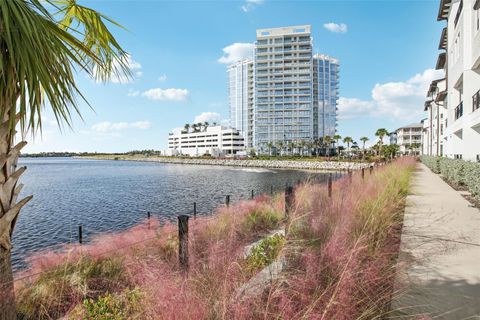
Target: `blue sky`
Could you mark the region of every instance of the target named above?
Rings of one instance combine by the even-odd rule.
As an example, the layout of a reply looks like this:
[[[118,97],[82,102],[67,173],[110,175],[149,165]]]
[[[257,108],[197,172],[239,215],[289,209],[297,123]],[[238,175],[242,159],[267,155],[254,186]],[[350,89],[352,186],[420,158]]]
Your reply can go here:
[[[105,84],[96,83],[82,74],[78,74],[78,82],[94,111],[82,105],[83,122],[78,116],[73,120],[73,129],[58,130],[51,116],[47,113],[43,135],[30,140],[24,152],[57,151],[80,151],[119,152],[137,149],[165,149],[169,131],[195,120],[222,120],[228,117],[226,64],[220,62],[227,62],[245,54],[244,48],[255,41],[255,29],[304,24],[312,25],[315,51],[340,59],[340,91],[338,132],[343,136],[348,135],[357,140],[365,134],[373,140],[376,128],[385,127],[390,130],[423,119],[423,103],[427,85],[441,74],[432,70],[438,54],[437,47],[443,23],[435,21],[439,1],[276,1],[270,0],[218,1],[98,0],[78,2],[92,7],[121,23],[128,31],[112,27],[119,41],[131,55],[131,67],[136,76],[133,81],[126,83],[117,78]]]

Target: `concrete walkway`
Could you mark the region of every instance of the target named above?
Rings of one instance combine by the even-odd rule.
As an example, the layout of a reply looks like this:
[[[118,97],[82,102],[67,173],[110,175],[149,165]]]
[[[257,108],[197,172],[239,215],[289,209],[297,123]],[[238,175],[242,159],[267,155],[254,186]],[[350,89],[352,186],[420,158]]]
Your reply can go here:
[[[433,173],[423,164],[419,164],[411,182],[411,194],[407,198],[399,261],[399,270],[396,287],[401,293],[392,301],[393,319],[411,319],[422,314],[434,319],[480,319],[480,210],[475,208],[456,191],[447,184],[437,175]]]

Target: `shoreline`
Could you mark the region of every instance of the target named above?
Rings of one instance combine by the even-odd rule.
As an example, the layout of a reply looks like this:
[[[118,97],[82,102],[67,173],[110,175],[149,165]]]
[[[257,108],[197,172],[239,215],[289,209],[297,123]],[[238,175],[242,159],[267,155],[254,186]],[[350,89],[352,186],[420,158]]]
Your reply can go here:
[[[253,168],[284,169],[307,170],[325,170],[334,171],[357,170],[370,167],[370,163],[344,162],[312,161],[290,160],[251,160],[247,159],[243,160],[235,159],[194,159],[158,157],[144,157],[108,156],[103,155],[101,156],[97,156],[73,157],[77,159],[100,160],[133,161],[148,162],[152,162],[172,164],[199,165],[224,166],[234,167]]]

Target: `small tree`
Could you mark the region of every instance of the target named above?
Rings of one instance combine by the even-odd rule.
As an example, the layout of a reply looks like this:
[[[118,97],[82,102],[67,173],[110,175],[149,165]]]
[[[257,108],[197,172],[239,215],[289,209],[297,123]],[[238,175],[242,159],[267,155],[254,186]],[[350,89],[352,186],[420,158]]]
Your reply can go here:
[[[267,147],[269,151],[269,156],[272,156],[272,150],[274,146],[274,143],[272,142],[268,142],[267,145]]]
[[[277,149],[280,150],[279,155],[281,156],[283,152],[284,144],[284,142],[282,141],[277,141],[276,144]]]
[[[377,130],[375,134],[378,138],[379,137],[380,144],[379,145],[379,152],[381,155],[382,151],[383,145],[383,140],[385,136],[389,134],[389,133],[385,128],[381,128]]]
[[[330,155],[330,148],[332,143],[332,139],[329,135],[325,135],[327,136],[323,137],[323,140],[326,147],[326,153],[328,159]]]
[[[340,141],[342,138],[340,135],[336,134],[333,137],[333,138],[336,142],[337,152],[338,160],[340,160]]]
[[[364,136],[359,139],[362,141],[363,145],[363,154],[362,159],[366,158],[365,157],[366,150],[365,145],[368,140],[369,142],[369,138],[365,136]]]
[[[350,143],[354,142],[352,141],[354,140],[350,137],[348,136],[344,138],[343,141],[343,142],[347,144],[347,153],[349,156],[350,152]]]

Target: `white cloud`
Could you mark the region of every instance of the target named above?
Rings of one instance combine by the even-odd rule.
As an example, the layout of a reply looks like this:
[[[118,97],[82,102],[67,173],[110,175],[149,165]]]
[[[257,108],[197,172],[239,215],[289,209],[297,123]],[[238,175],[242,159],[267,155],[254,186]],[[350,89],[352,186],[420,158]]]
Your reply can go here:
[[[432,80],[438,79],[443,76],[443,71],[428,69],[421,73],[417,74],[403,82],[391,82],[380,84],[377,83],[372,90],[371,94],[372,100],[363,100],[355,98],[349,98],[341,97],[338,102],[338,107],[339,119],[350,119],[360,117],[384,117],[392,119],[397,119],[415,121],[422,117],[423,113],[423,106],[427,90]]]
[[[112,83],[125,84],[133,82],[134,80],[139,78],[143,75],[141,69],[142,67],[140,63],[132,59],[131,55],[126,56],[126,64],[130,70],[132,74],[132,77],[128,77],[125,75],[120,73],[119,75],[118,71],[121,70],[121,69],[118,63],[114,63],[113,70],[110,76],[110,80]]]
[[[128,129],[140,129],[142,130],[149,129],[151,125],[152,124],[148,121],[126,122],[119,122],[113,123],[108,121],[104,121],[96,124],[91,127],[91,130],[97,132],[103,133],[114,132],[122,131]]]
[[[348,30],[348,26],[344,23],[336,24],[338,23],[329,22],[331,23],[325,23],[323,27],[330,31],[336,33],[346,33]]]
[[[255,7],[264,3],[264,0],[246,0],[244,4],[240,7],[241,10],[246,13],[254,9]]]
[[[183,101],[187,99],[189,95],[189,91],[186,89],[170,88],[166,89],[156,88],[152,88],[142,93],[141,95],[147,98],[152,100],[165,101]]]
[[[127,96],[132,97],[138,96],[140,93],[141,92],[137,90],[129,89],[128,94],[127,92]]]
[[[163,82],[167,80],[167,75],[165,74],[163,74],[159,76],[158,81]]]
[[[211,125],[213,122],[220,123],[222,120],[220,114],[213,112],[204,112],[199,115],[196,116],[194,120],[194,123],[198,123],[209,122]]]
[[[247,58],[252,59],[254,50],[254,43],[234,43],[222,49],[224,53],[224,55],[218,59],[218,62],[225,64],[230,64]]]

